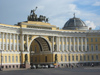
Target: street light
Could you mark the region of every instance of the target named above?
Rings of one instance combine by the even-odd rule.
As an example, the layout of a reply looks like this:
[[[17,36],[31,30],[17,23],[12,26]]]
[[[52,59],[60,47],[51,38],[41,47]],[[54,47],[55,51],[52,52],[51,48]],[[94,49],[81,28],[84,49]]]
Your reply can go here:
[[[1,62],[0,71],[2,71],[2,50],[0,50],[1,52]]]

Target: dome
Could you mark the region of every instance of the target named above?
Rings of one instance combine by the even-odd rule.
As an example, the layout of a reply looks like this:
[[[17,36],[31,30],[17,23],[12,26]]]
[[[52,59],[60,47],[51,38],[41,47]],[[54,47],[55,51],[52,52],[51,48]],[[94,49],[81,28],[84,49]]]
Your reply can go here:
[[[68,20],[65,24],[63,28],[65,30],[87,30],[88,28],[84,22],[79,18],[76,18],[74,15],[74,17]]]

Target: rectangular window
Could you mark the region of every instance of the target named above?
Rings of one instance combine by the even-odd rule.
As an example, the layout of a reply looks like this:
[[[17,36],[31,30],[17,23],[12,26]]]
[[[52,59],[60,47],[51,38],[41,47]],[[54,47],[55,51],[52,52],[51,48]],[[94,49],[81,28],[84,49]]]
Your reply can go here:
[[[76,56],[76,61],[78,61],[78,56]]]
[[[85,46],[83,46],[83,50],[85,50]]]
[[[92,60],[94,60],[94,56],[92,54]]]
[[[79,38],[79,42],[81,42],[81,38]]]
[[[93,38],[91,38],[91,42],[93,42]]]
[[[5,61],[7,64],[7,56],[5,56]]]
[[[77,46],[75,46],[75,50],[77,50]]]
[[[89,42],[89,39],[87,37],[87,42]]]
[[[63,56],[61,54],[61,61],[63,61]]]
[[[83,38],[83,42],[85,42],[85,38]]]
[[[88,57],[88,62],[90,59],[89,58],[89,54]]]
[[[65,54],[65,61],[67,61],[67,58]]]
[[[3,58],[4,59],[2,55],[2,62],[4,61]]]
[[[9,63],[11,60],[10,59],[10,55],[9,58]]]
[[[91,45],[91,51],[93,51],[93,45]]]
[[[84,62],[86,60],[86,56],[84,54]]]
[[[70,62],[70,54],[68,57],[68,58]]]
[[[95,46],[96,50],[98,50],[98,46],[97,45]]]
[[[96,60],[98,60],[98,55],[96,55]]]
[[[14,62],[14,56],[12,56],[12,62]]]
[[[97,42],[97,38],[95,38],[95,42]]]
[[[82,56],[80,54],[80,61],[82,61]]]
[[[79,44],[79,50],[81,50],[81,46]]]
[[[16,62],[18,62],[18,56],[16,56]]]
[[[74,61],[74,56],[72,56],[72,61]]]
[[[87,51],[89,51],[89,45],[87,45]]]
[[[73,44],[71,47],[71,50],[73,50]]]
[[[37,62],[37,57],[35,57],[35,62]]]

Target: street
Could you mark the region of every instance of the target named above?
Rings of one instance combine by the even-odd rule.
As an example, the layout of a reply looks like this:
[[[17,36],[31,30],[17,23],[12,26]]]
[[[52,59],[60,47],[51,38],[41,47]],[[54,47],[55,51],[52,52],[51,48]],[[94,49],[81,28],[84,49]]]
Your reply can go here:
[[[0,75],[74,75],[72,74],[77,75],[99,75],[100,73],[100,68],[72,68],[74,69],[68,68],[52,68],[48,69],[31,69],[23,70],[25,69],[21,70],[10,70],[4,71],[0,71]]]

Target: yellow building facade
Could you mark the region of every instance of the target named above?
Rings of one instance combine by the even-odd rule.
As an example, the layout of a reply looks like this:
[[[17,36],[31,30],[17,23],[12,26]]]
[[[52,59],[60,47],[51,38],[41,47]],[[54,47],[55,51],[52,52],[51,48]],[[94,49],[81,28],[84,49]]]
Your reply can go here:
[[[0,24],[0,64],[1,64],[3,69],[15,68],[26,67],[25,64],[30,64],[39,65],[37,64],[43,65],[47,65],[49,66],[51,64],[61,67],[67,67],[71,65],[76,66],[89,66],[92,64],[96,65],[100,65],[100,30],[88,30],[87,27],[83,21],[78,18],[75,17],[75,16],[67,21],[62,29],[60,29],[54,25],[52,25],[46,21],[41,21],[41,16],[38,20],[34,20],[34,12],[29,16],[28,17],[28,21],[18,23],[17,25],[12,25]]]

